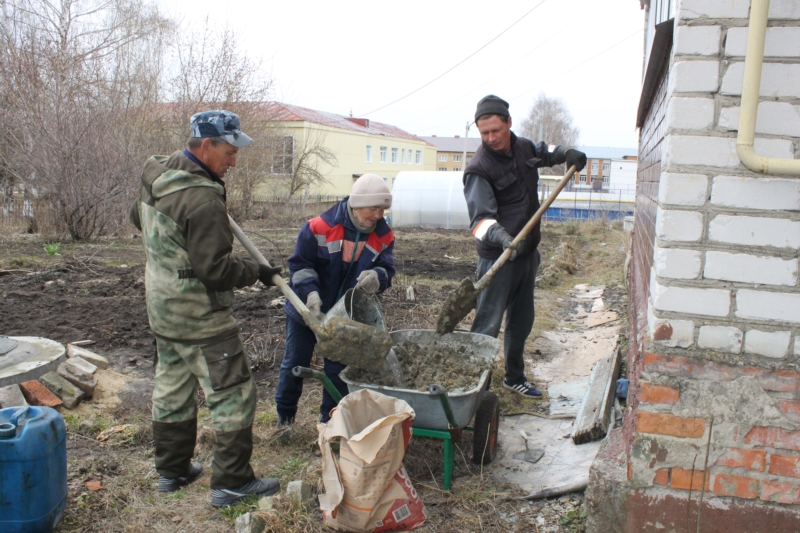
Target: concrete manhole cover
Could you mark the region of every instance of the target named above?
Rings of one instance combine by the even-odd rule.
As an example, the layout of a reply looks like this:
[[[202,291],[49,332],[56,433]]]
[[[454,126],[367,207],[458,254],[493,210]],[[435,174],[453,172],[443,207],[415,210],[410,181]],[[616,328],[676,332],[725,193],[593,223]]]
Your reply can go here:
[[[4,336],[0,336],[0,356],[6,355],[8,353],[16,347],[18,343],[17,341],[8,337]]]
[[[0,381],[0,387],[16,384],[26,381],[36,379],[50,371],[55,371],[59,364],[66,360],[66,351],[64,345],[49,339],[38,337],[5,337],[0,339]],[[11,341],[16,344],[4,353],[3,348],[11,344],[2,341]]]

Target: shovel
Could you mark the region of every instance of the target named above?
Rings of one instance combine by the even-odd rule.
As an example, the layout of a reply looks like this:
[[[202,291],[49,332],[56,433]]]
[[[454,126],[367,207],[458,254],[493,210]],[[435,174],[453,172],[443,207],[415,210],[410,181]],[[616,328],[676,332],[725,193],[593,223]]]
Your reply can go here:
[[[306,324],[314,333],[318,341],[316,348],[320,354],[329,359],[366,370],[380,370],[393,344],[389,333],[379,328],[371,326],[340,316],[330,316],[321,321],[310,311],[279,274],[275,274],[271,279],[300,314]],[[228,216],[232,232],[256,262],[262,265],[271,266],[232,218]]]
[[[457,324],[476,306],[478,294],[487,287],[500,268],[507,262],[513,252],[513,248],[506,248],[496,261],[477,283],[473,283],[470,278],[464,278],[456,289],[449,294],[438,317],[436,330],[438,334],[442,335],[453,332]],[[549,196],[513,240],[513,244],[516,245],[526,238],[535,225],[538,224],[544,213],[571,179],[577,169],[574,164]]]

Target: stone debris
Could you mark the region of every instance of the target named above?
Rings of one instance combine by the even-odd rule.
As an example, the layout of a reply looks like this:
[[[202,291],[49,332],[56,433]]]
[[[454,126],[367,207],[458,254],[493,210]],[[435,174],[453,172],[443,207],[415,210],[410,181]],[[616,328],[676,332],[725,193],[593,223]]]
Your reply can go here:
[[[72,366],[83,372],[90,374],[95,374],[99,368],[97,366],[87,361],[81,357],[76,356],[71,358],[66,361],[67,367]]]
[[[65,407],[72,409],[79,405],[84,397],[84,392],[58,374],[52,371],[39,378],[39,381],[62,401]]]
[[[304,505],[308,503],[312,498],[313,494],[311,485],[305,481],[301,480],[296,480],[289,483],[287,487],[287,494],[290,500],[294,503]]]
[[[31,405],[36,406],[57,407],[63,404],[62,400],[54,394],[40,382],[36,380],[22,382],[19,386],[27,402]]]
[[[265,512],[272,510],[275,506],[275,496],[267,496],[259,499],[258,507],[259,511]]]
[[[101,369],[108,369],[108,360],[104,357],[83,348],[78,347],[71,344],[67,344],[67,358],[79,357],[91,363]]]
[[[75,366],[67,363],[62,363],[58,368],[56,373],[84,392],[87,397],[91,397],[98,383],[98,378],[90,373],[84,372],[79,369]]]
[[[262,533],[266,527],[266,523],[264,519],[256,515],[250,513],[246,513],[237,517],[235,524],[235,533]]]
[[[11,385],[0,388],[0,408],[7,408],[19,406],[27,406],[28,404],[18,385]]]

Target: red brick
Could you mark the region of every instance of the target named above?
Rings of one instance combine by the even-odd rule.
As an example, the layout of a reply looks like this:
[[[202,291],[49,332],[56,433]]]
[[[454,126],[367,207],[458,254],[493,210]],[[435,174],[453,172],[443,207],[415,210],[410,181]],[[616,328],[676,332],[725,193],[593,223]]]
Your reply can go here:
[[[643,371],[652,372],[673,376],[718,381],[730,381],[737,377],[734,369],[722,364],[706,360],[672,356],[662,356],[646,352],[643,362]]]
[[[800,431],[791,431],[776,427],[754,426],[747,434],[744,439],[744,443],[748,445],[771,447],[789,450],[800,451]]]
[[[715,464],[735,468],[744,468],[748,470],[763,472],[766,467],[766,450],[749,449],[733,448],[729,447]]]
[[[670,404],[675,404],[678,400],[680,393],[679,389],[667,386],[658,385],[654,385],[648,382],[642,382],[639,393],[639,398],[640,402],[647,403]]]
[[[779,402],[779,408],[788,419],[796,423],[800,423],[800,402],[791,400],[784,400]]]
[[[784,392],[792,392],[796,390],[800,379],[800,374],[794,371],[782,370],[773,371],[760,368],[748,367],[744,367],[737,369],[740,376],[754,377],[765,391]]]
[[[670,476],[670,470],[666,468],[662,468],[658,470],[657,469],[654,480],[654,483],[660,485],[668,485]]]
[[[705,426],[705,420],[702,418],[688,418],[678,417],[670,414],[654,413],[639,411],[637,417],[636,432],[649,433],[669,435],[678,437],[697,438],[704,436]]]
[[[628,461],[627,466],[627,477],[628,479],[632,479],[633,477],[633,471],[632,462]]]
[[[672,469],[671,478],[671,487],[676,489],[695,490],[700,490],[703,485],[704,476],[705,472],[701,470],[693,470],[676,467]],[[706,477],[705,484],[705,490],[708,490],[710,480]]]
[[[796,455],[780,454],[770,454],[770,466],[769,471],[771,474],[789,477],[800,477],[800,456]]]
[[[713,493],[723,496],[731,496],[748,499],[755,499],[758,495],[759,481],[755,479],[741,476],[722,474],[716,474],[715,479]]]
[[[57,407],[62,405],[62,401],[37,380],[31,380],[20,384],[19,386],[26,400],[30,405],[37,406]]]
[[[760,499],[766,501],[774,502],[784,504],[795,504],[800,503],[800,487],[791,483],[776,481],[763,481],[761,490]]]

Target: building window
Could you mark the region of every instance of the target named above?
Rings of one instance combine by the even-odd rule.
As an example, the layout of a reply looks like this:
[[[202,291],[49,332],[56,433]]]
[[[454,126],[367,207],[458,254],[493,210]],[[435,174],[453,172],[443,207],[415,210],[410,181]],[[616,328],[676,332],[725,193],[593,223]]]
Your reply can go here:
[[[413,150],[409,149],[408,152],[408,157],[407,162],[409,165],[413,164]]]
[[[366,162],[371,163],[372,161],[372,147],[371,145],[367,145],[366,148]]]
[[[462,154],[454,154],[453,157],[453,161],[456,162],[461,162],[462,160]]]
[[[441,162],[447,162],[448,160],[448,155],[445,153],[442,153],[438,154],[438,161]]]
[[[380,163],[387,163],[388,149],[386,146],[381,146],[380,149]]]
[[[472,156],[468,156],[466,160],[466,163],[469,164],[472,158]]]
[[[591,169],[593,171],[597,171],[598,169],[598,163],[596,162],[592,162]]]
[[[579,182],[585,182],[586,180],[586,174],[580,174]]]
[[[605,172],[610,170],[610,163],[604,163],[603,166],[603,171]]]
[[[293,157],[293,136],[285,136],[277,141],[277,146],[273,156],[271,167],[271,173],[277,175],[292,175]]]
[[[422,163],[422,152],[419,150],[417,150],[415,154],[416,156],[416,163],[417,165],[421,165]]]
[[[596,174],[592,174],[591,177],[592,180],[598,179],[598,175]]]
[[[406,151],[405,149],[402,149],[401,153],[400,164],[404,164],[405,163]]]
[[[603,184],[607,185],[610,183],[610,179],[609,175],[604,175],[603,178]]]
[[[438,171],[446,171],[448,170],[447,167],[438,167]]]
[[[396,148],[392,148],[391,158],[391,162],[393,163],[397,163],[398,161],[398,149]]]

